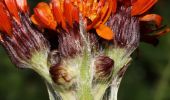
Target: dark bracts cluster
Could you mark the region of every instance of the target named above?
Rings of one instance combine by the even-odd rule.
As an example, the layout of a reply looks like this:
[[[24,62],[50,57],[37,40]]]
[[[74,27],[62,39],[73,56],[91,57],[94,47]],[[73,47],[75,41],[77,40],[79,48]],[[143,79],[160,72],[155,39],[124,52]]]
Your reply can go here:
[[[116,14],[112,14],[108,21],[107,20],[107,25],[111,28],[114,33],[115,31],[115,39],[113,41],[116,47],[125,48],[127,48],[128,52],[129,50],[133,50],[130,52],[134,52],[133,51],[139,44],[140,37],[140,33],[139,18],[137,17],[132,17],[131,14],[131,7],[125,7],[124,5],[120,5],[122,6],[118,7],[117,12]]]
[[[2,34],[3,41],[2,42],[3,45],[7,50],[13,62],[14,63],[19,67],[21,68],[30,63],[24,62],[27,61],[32,57],[34,53],[47,50],[47,52],[49,47],[48,42],[44,37],[41,32],[36,29],[32,24],[29,19],[28,15],[22,14],[20,16],[22,20],[21,21],[22,26],[19,24],[14,20],[12,22],[13,29],[12,27],[13,35],[11,37],[6,35],[7,34]],[[28,67],[27,65],[26,67]]]
[[[82,46],[83,46],[82,42],[82,38],[81,38],[79,33],[80,33],[79,29],[79,25],[78,23],[74,23],[73,26],[74,27],[71,27],[68,25],[67,24],[68,28],[67,27],[68,31],[66,31],[61,28],[59,28],[57,33],[55,34],[58,34],[58,50],[60,53],[62,57],[66,58],[70,57],[74,57],[76,55],[80,54],[82,51]]]
[[[78,55],[82,55],[81,54],[83,50],[84,45],[83,43],[83,39],[81,35],[80,34],[79,25],[78,23],[74,23],[72,28],[71,26],[70,28],[69,26],[68,31],[63,30],[61,27],[56,30],[58,31],[52,31],[54,32],[49,34],[45,33],[47,37],[47,38],[50,42],[51,48],[51,50],[57,50],[60,56],[60,57],[65,58],[71,58],[69,57],[73,58]],[[89,44],[92,52],[100,49],[98,48],[103,46],[99,46],[99,39],[100,39],[96,34],[95,36],[95,31],[89,31],[91,32],[87,32],[87,37],[89,40]],[[55,46],[54,44],[55,42]]]

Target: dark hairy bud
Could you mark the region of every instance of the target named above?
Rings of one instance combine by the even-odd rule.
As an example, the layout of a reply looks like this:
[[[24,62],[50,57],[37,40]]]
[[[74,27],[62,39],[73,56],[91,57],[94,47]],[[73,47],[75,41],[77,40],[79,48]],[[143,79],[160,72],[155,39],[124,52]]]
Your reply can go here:
[[[54,66],[50,68],[50,73],[53,80],[56,84],[60,85],[64,85],[69,86],[69,84],[72,85],[74,77],[74,73],[70,73],[72,72],[66,67],[62,66]]]
[[[106,56],[98,56],[95,61],[95,72],[96,70],[95,75],[96,79],[106,79],[110,77],[108,76],[110,76],[112,71],[114,67],[114,61],[110,58]]]

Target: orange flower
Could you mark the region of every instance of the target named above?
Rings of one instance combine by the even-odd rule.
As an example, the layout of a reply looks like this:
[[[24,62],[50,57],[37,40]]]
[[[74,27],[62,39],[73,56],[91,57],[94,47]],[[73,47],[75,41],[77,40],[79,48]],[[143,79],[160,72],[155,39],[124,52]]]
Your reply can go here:
[[[98,36],[107,40],[112,40],[116,38],[116,34],[121,34],[115,30],[118,25],[120,30],[123,25],[124,24],[120,25],[120,24],[112,26],[111,26],[107,24],[111,21],[116,20],[113,23],[117,21],[114,17],[119,15],[120,12],[124,12],[128,17],[128,14],[130,14],[132,19],[133,17],[137,18],[140,22],[136,25],[137,27],[140,23],[147,22],[154,22],[156,26],[157,29],[162,27],[161,26],[162,18],[160,15],[154,14],[144,14],[158,1],[156,0],[103,0],[81,0],[83,1],[77,0],[50,0],[52,1],[48,4],[43,2],[40,2],[34,9],[34,13],[31,17],[32,22],[38,26],[42,28],[52,29],[53,30],[58,31],[59,27],[61,28],[68,33],[71,30],[79,28],[75,28],[74,23],[80,24],[79,23],[80,17],[81,15],[83,17],[83,21],[86,26],[86,28],[87,32],[88,32],[95,29],[95,32]],[[28,13],[28,9],[27,2],[26,0],[3,0],[3,3],[1,0],[0,5],[0,21],[5,23],[1,24],[0,25],[0,29],[1,31],[7,33],[10,37],[12,34],[12,25],[11,20],[15,20],[19,25],[21,20],[19,16],[19,13],[24,12],[24,13]],[[169,31],[162,30],[164,31],[156,33],[156,37],[163,34],[164,34]],[[119,11],[123,8],[122,7],[129,10],[130,11]],[[148,36],[147,32],[141,31],[142,34],[145,34],[145,36]],[[129,22],[131,23],[132,22],[129,18]],[[124,19],[118,19],[122,21]],[[143,31],[143,27],[140,26]],[[121,15],[119,16],[123,16],[125,15]]]
[[[38,25],[42,27],[51,29],[56,30],[57,28],[56,29],[57,24],[63,28],[64,30],[68,31],[68,26],[73,27],[73,23],[79,23],[79,19],[80,13],[83,17],[84,23],[86,23],[87,28],[87,32],[88,31],[92,29],[95,29],[97,34],[101,37],[107,40],[111,40],[114,39],[116,33],[111,30],[106,24],[106,23],[111,15],[113,15],[113,16],[117,13],[117,9],[120,9],[120,7],[116,5],[120,4],[127,5],[132,8],[131,9],[131,16],[139,16],[141,21],[154,21],[159,27],[161,24],[162,18],[158,15],[155,14],[149,15],[144,16],[143,14],[151,8],[157,1],[158,0],[133,0],[131,3],[131,0],[117,1],[119,0],[98,0],[100,1],[94,0],[81,0],[83,1],[77,0],[51,0],[50,4],[42,3],[38,4],[36,8],[34,10],[35,14],[31,17],[33,22]]]
[[[88,31],[94,28],[99,36],[100,36],[108,40],[112,39],[114,37],[114,33],[110,30],[110,28],[104,25],[107,20],[112,12],[115,12],[116,6],[116,0],[102,0],[98,1],[94,0],[84,0],[81,2],[78,0],[51,0],[50,4],[48,5],[47,4],[45,5],[50,7],[45,7],[41,8],[38,6],[43,4],[42,3],[38,4],[36,8],[34,10],[35,13],[31,18],[34,23],[42,27],[51,29],[55,29],[56,27],[51,28],[51,25],[47,22],[52,22],[56,21],[58,25],[62,27],[64,30],[68,31],[68,27],[73,27],[73,23],[78,23],[79,21],[79,14],[82,14],[84,22],[85,23],[87,23],[87,31]],[[52,18],[44,18],[49,14],[54,16],[55,20]],[[42,13],[42,15],[36,13],[40,13],[40,9],[41,11],[45,10]],[[49,10],[50,13],[47,13],[46,10]],[[105,35],[105,30],[108,33],[106,34]],[[44,27],[44,23],[46,24]],[[39,8],[39,11],[36,10],[38,10]],[[40,20],[42,21],[37,21]],[[114,4],[114,8],[113,6]],[[52,10],[52,14],[51,12]]]
[[[5,23],[1,23],[0,26],[0,31],[1,31],[8,34],[10,37],[12,34],[12,19],[14,19],[14,20],[18,22],[16,23],[20,23],[19,13],[19,9],[21,12],[27,12],[28,9],[27,6],[26,0],[1,0],[0,3],[0,22],[4,22]]]

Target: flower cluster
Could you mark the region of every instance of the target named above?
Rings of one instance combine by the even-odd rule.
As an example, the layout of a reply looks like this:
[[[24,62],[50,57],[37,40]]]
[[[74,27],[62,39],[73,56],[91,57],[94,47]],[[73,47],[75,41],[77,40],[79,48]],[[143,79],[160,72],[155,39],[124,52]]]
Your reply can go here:
[[[142,41],[156,45],[159,37],[170,31],[170,29],[163,26],[162,23],[162,16],[155,14],[147,14],[147,12],[158,0],[52,0],[48,3],[42,2],[38,3],[34,9],[34,13],[30,16],[27,1],[28,0],[0,0],[0,41],[1,43],[7,51],[14,64],[21,68],[30,68],[34,70],[44,78],[50,86],[49,92],[53,94],[53,98],[60,97],[64,100],[85,100],[98,100],[102,99],[106,100],[105,91],[111,91],[109,98],[111,100],[116,99],[117,93],[117,89],[119,86],[120,81],[128,65],[131,60],[130,56],[138,46],[140,41]]]

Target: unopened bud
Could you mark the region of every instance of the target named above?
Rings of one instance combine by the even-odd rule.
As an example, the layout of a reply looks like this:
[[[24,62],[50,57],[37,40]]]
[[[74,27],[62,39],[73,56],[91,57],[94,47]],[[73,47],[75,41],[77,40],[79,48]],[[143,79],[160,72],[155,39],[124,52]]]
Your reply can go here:
[[[98,56],[95,61],[95,69],[96,67],[95,72],[96,70],[95,77],[97,79],[103,79],[101,80],[105,79],[108,79],[111,74],[112,71],[114,66],[114,61],[110,58],[106,56]]]
[[[74,81],[75,76],[73,72],[68,68],[63,66],[54,66],[50,68],[50,73],[53,80],[56,84],[61,85],[68,86],[68,87],[72,85]]]

